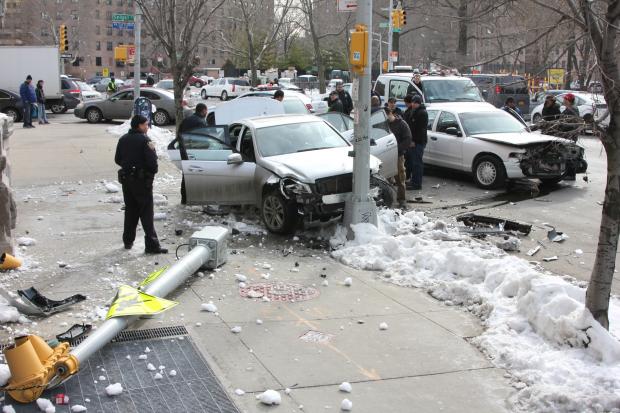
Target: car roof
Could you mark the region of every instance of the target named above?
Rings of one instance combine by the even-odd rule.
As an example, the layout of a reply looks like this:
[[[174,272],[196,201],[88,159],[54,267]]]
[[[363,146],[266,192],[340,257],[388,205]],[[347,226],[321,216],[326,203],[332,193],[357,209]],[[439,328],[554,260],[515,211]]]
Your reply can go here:
[[[257,129],[274,126],[289,124],[313,122],[324,122],[324,120],[313,115],[297,114],[289,114],[285,115],[261,116],[245,119],[244,122]]]
[[[456,113],[483,112],[492,112],[496,111],[501,110],[486,102],[443,102],[439,103],[434,103],[428,106],[427,105],[427,110],[444,110]]]
[[[425,81],[444,80],[449,80],[470,79],[466,76],[461,76],[449,75],[445,76],[435,75],[420,75],[421,80]],[[413,76],[420,73],[406,72],[392,72],[388,73],[385,73],[379,76],[398,77],[413,78]]]

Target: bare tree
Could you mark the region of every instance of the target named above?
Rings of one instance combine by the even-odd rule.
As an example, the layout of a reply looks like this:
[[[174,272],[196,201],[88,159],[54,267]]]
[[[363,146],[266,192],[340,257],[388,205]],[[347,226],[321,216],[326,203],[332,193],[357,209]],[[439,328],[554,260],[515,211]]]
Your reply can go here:
[[[176,111],[175,117],[177,130],[183,118],[183,109],[182,104],[183,92],[195,67],[200,63],[196,55],[196,51],[199,45],[212,34],[213,30],[209,31],[211,20],[218,9],[224,4],[225,0],[136,0],[143,13],[145,25],[152,36],[158,40],[170,63],[170,68],[174,86],[174,95]]]
[[[237,0],[232,1],[234,11],[227,18],[235,23],[235,30],[220,31],[220,48],[238,58],[248,63],[252,84],[256,85],[258,80],[258,66],[268,53],[274,49],[281,38],[286,24],[288,15],[294,0]]]

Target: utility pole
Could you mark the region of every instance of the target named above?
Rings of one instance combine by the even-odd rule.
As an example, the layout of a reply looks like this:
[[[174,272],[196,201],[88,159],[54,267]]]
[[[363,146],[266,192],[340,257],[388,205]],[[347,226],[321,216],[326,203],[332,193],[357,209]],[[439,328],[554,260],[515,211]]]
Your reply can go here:
[[[370,102],[371,80],[372,38],[372,0],[358,0],[355,31],[351,33],[350,60],[355,77],[353,87],[353,95],[355,102],[354,127],[354,149],[351,155],[354,157],[353,168],[353,192],[351,198],[347,200],[345,207],[344,222],[348,229],[348,239],[354,238],[351,228],[351,224],[366,223],[377,225],[377,216],[376,205],[370,194],[370,142],[369,138],[370,122]]]
[[[135,39],[134,41],[135,45],[134,70],[134,101],[140,97],[140,84],[141,62],[141,24],[142,14],[141,9],[138,2],[134,2],[135,6],[135,31],[134,29]]]
[[[388,72],[393,71],[393,64],[392,60],[391,53],[393,49],[393,18],[392,16],[394,8],[393,7],[393,0],[388,0],[389,4],[388,11],[388,51],[387,55],[388,67]]]

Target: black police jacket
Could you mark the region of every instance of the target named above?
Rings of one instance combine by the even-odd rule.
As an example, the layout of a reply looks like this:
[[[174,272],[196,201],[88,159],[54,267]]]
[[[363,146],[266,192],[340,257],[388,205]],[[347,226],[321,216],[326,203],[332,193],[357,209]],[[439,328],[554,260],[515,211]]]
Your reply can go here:
[[[151,140],[144,134],[132,129],[120,138],[117,145],[115,157],[115,163],[121,167],[124,171],[129,172],[135,168],[136,171],[144,171],[154,175],[158,172],[158,166],[155,148]]]

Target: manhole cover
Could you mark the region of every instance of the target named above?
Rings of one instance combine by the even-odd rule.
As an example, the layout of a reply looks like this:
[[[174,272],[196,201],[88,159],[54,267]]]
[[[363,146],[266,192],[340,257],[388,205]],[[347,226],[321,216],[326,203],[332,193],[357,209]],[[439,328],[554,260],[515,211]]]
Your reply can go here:
[[[259,283],[247,285],[246,287],[240,288],[240,296],[248,298],[261,298],[265,297],[272,301],[289,302],[303,301],[312,299],[318,297],[320,293],[318,289],[297,284],[285,283],[280,282],[276,283]]]
[[[298,338],[301,340],[310,343],[318,343],[323,344],[329,342],[334,336],[333,334],[325,333],[313,330],[309,330]]]

